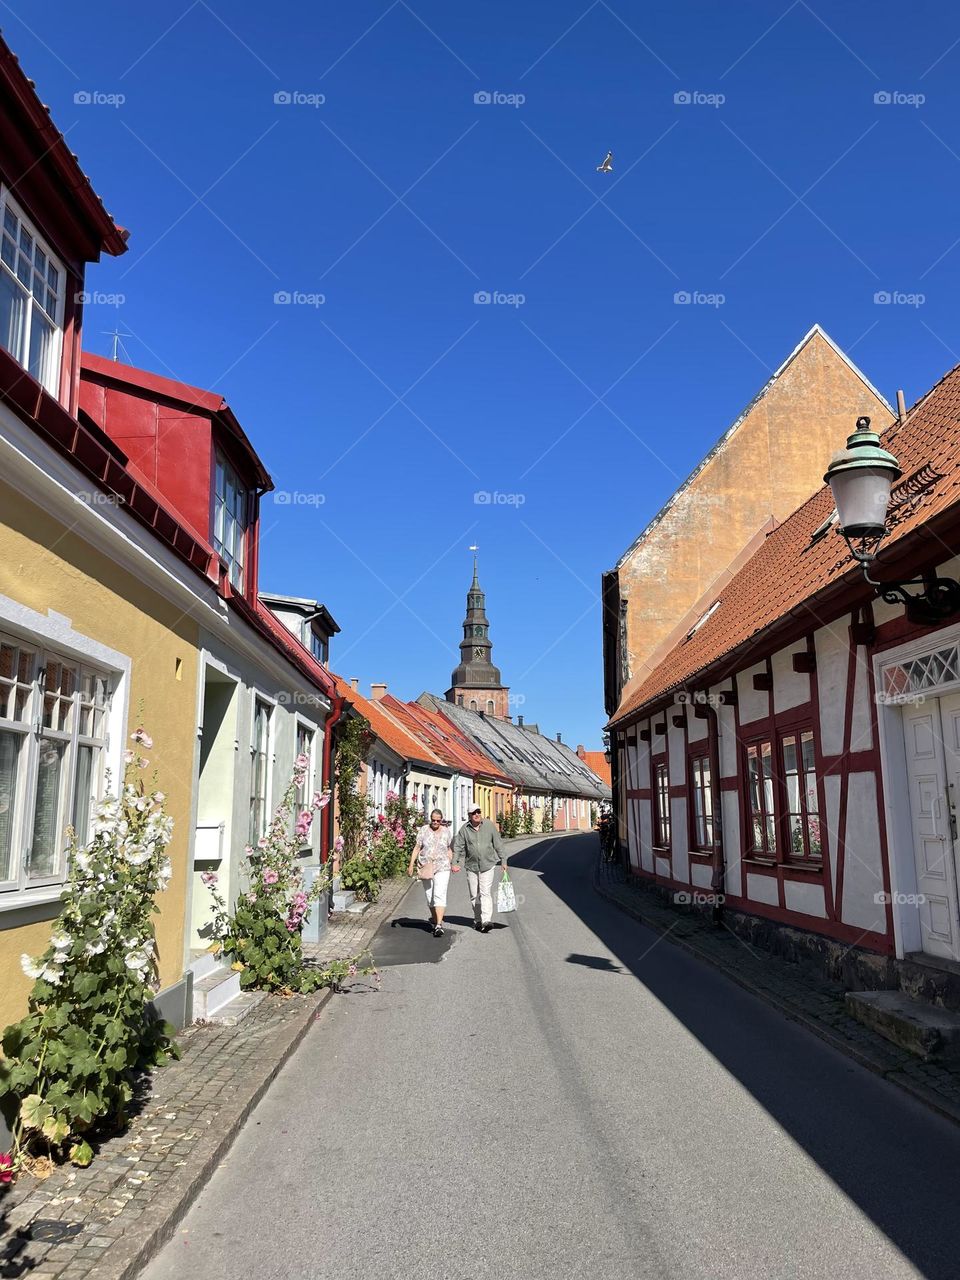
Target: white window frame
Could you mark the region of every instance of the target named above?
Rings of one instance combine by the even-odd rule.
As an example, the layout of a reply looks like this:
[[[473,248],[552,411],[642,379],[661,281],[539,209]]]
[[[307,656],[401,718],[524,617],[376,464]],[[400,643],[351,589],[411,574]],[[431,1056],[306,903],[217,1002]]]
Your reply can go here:
[[[55,612],[39,613],[0,594],[0,630],[5,640],[37,650],[36,673],[42,655],[93,672],[109,680],[111,692],[93,796],[98,800],[106,794],[105,778],[109,770],[113,792],[122,778],[131,667],[130,658],[73,629],[70,620]],[[34,691],[28,733],[31,743],[27,750],[27,767],[18,770],[18,781],[15,799],[18,848],[15,854],[17,877],[0,882],[0,911],[5,912],[57,901],[69,870],[65,857],[56,875],[28,880],[24,855],[32,842],[33,804],[35,800],[36,759],[39,753],[36,716],[38,692]],[[62,812],[72,818],[76,772],[72,758],[69,768],[70,783]],[[75,709],[69,752],[75,757],[77,745],[83,745]],[[73,696],[76,703],[80,681]]]
[[[23,230],[33,239],[34,255],[31,264],[31,288],[27,290],[17,271],[11,268],[0,251],[0,273],[13,280],[15,285],[26,298],[21,353],[4,348],[29,373],[29,367],[34,307],[39,305],[42,313],[54,328],[54,341],[46,368],[40,375],[32,374],[50,395],[59,399],[62,371],[64,315],[66,290],[68,277],[66,268],[60,256],[51,249],[46,239],[39,232],[5,185],[0,185],[0,241],[6,241],[8,234],[6,227],[6,210],[18,221],[18,228],[15,261],[20,267],[21,249],[19,231]],[[35,297],[33,278],[36,248],[40,250],[48,262],[58,271],[59,281],[55,295],[53,316],[47,310],[47,299],[40,305]],[[48,271],[44,276],[44,293],[50,292]]]
[[[248,826],[249,843],[255,846],[260,838],[265,835],[272,819],[272,782],[274,755],[274,745],[276,701],[258,690],[253,688],[251,701],[249,797]],[[256,731],[257,711],[258,704],[263,704],[267,710],[267,722],[266,743],[264,753],[264,788],[261,830],[254,835],[253,818],[253,808],[256,797],[254,793],[256,778],[255,760],[257,755]]]
[[[251,522],[252,491],[243,485],[237,471],[218,448],[215,452],[212,539],[215,551],[226,566],[230,583],[239,593],[245,590],[247,537]],[[241,502],[243,507],[242,520],[237,509]]]

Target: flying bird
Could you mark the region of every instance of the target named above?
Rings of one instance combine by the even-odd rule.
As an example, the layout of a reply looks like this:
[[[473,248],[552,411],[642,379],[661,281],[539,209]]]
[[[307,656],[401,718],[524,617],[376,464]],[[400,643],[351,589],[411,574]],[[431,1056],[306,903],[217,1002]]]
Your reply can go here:
[[[597,166],[597,172],[606,173],[612,172],[613,168],[612,159],[612,151],[608,151],[604,159],[601,164]]]

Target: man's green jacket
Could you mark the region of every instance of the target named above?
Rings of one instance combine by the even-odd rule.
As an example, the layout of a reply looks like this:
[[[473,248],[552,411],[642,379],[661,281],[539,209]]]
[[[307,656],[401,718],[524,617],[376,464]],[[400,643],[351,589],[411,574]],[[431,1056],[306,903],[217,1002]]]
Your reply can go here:
[[[498,828],[492,820],[484,818],[478,828],[474,829],[469,820],[462,825],[454,840],[454,860],[469,871],[485,872],[506,856]]]

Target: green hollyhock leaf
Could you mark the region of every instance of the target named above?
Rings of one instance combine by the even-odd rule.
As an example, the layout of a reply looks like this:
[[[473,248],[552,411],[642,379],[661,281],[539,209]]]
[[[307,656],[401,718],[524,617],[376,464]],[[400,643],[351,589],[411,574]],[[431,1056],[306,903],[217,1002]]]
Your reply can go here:
[[[88,1142],[84,1139],[72,1146],[70,1150],[70,1158],[71,1162],[79,1167],[88,1167],[92,1161],[94,1153],[92,1148]]]

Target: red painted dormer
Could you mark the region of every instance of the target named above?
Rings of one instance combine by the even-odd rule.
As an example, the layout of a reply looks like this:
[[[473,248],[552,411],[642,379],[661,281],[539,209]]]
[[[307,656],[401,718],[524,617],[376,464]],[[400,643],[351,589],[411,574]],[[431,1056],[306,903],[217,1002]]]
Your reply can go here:
[[[169,511],[213,550],[219,563],[219,585],[224,596],[239,596],[254,605],[257,597],[259,502],[261,495],[273,488],[273,482],[229,406],[220,395],[86,352],[81,361],[80,412],[98,425],[125,453],[130,474],[147,482]]]
[[[44,394],[75,417],[77,410],[80,372],[80,334],[86,263],[98,261],[101,254],[120,255],[126,250],[126,233],[115,225],[10,49],[0,40],[0,245],[0,394],[24,404],[35,396],[34,414],[41,417]]]

